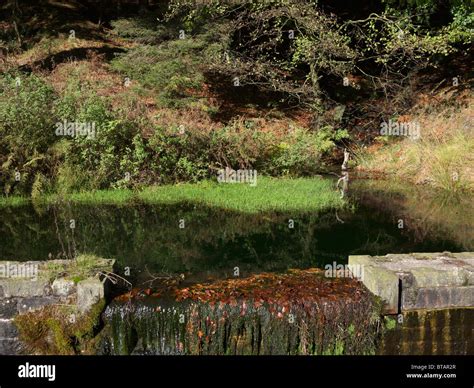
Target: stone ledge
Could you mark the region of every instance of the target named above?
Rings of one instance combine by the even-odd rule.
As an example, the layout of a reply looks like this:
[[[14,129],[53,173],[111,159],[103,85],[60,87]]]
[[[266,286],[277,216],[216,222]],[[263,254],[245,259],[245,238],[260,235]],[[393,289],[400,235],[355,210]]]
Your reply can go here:
[[[25,279],[9,278],[7,279],[0,279],[0,286],[3,292],[2,291],[1,297],[5,298],[16,297],[30,297],[45,296],[50,294],[51,292],[48,280],[32,279]]]
[[[16,327],[13,322],[13,319],[0,319],[0,338],[7,339],[13,339],[17,338],[18,334]]]
[[[90,255],[81,255],[76,260],[20,261],[0,261],[0,354],[17,354],[22,345],[15,324],[17,318],[23,316],[27,313],[32,313],[52,305],[69,305],[81,314],[86,314],[94,305],[105,297],[106,289],[106,284],[100,280],[98,274],[105,272],[113,272],[114,260],[102,258]]]
[[[82,313],[87,311],[95,304],[105,297],[105,291],[104,284],[97,278],[90,278],[79,282],[77,286],[77,304],[78,310]]]
[[[447,252],[431,253],[390,254],[383,256],[371,256],[365,255],[349,256],[349,265],[358,265],[363,267],[364,275],[362,281],[371,292],[380,297],[386,302],[386,312],[397,313],[399,309],[404,310],[427,309],[458,307],[474,307],[474,252],[453,253]],[[401,301],[398,299],[401,290]]]

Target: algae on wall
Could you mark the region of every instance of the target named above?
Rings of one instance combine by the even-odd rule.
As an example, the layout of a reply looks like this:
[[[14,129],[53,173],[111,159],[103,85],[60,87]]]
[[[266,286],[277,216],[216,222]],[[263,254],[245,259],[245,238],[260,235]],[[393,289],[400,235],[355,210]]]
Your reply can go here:
[[[81,315],[77,313],[73,305],[54,305],[46,306],[41,309],[16,316],[14,321],[19,333],[19,337],[23,345],[24,350],[31,354],[56,355],[93,354],[96,352],[96,341],[95,337],[99,331],[101,326],[101,313],[105,306],[105,299],[98,302],[86,313]]]
[[[474,321],[474,308],[453,308],[451,309],[427,310],[416,310],[405,313],[401,322],[393,320],[389,330],[384,334],[377,350],[377,354],[388,355],[465,355],[474,354],[474,337],[473,333]]]
[[[353,279],[324,279],[318,270],[300,270],[287,274],[270,274],[256,275],[246,280],[235,280],[219,282],[215,285],[204,285],[178,290],[174,301],[162,299],[115,302],[107,308],[104,314],[109,336],[105,338],[104,352],[114,354],[138,354],[241,355],[269,355],[374,354],[379,333],[380,306],[376,298]]]

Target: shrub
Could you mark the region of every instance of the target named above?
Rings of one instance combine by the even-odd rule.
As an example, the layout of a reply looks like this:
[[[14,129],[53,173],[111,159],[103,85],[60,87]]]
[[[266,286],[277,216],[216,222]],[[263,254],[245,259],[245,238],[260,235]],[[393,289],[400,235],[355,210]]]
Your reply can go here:
[[[273,155],[269,169],[273,174],[305,175],[321,171],[323,166],[322,159],[326,154],[334,149],[335,145],[335,141],[348,137],[347,131],[335,131],[330,127],[324,127],[313,133],[301,128],[296,128],[278,144]]]
[[[190,38],[183,40],[175,40],[164,43],[158,47],[148,46],[139,46],[113,60],[111,64],[112,68],[139,82],[142,86],[156,94],[157,101],[161,106],[182,107],[195,100],[193,91],[202,91],[204,78],[199,66],[206,62],[201,53],[206,47],[206,42],[199,39]]]
[[[348,136],[346,131],[334,131],[328,126],[315,133],[298,127],[289,133],[278,133],[263,131],[262,122],[255,120],[248,120],[238,119],[223,127],[214,127],[207,131],[189,126],[181,136],[178,128],[173,126],[158,128],[147,144],[153,162],[148,166],[159,182],[166,183],[180,181],[196,181],[214,176],[218,169],[228,167],[236,169],[256,169],[265,174],[277,176],[282,175],[290,175],[297,176],[321,171],[324,165],[323,158],[334,149],[336,141]]]
[[[269,157],[274,139],[270,133],[263,132],[255,121],[239,119],[233,121],[223,128],[216,129],[212,132],[211,147],[211,153],[215,168],[229,167],[236,168],[262,168],[266,162],[266,158]]]
[[[102,121],[96,122],[96,129],[95,136],[90,138],[82,136],[71,139],[72,145],[66,157],[65,165],[60,173],[59,185],[68,190],[109,188],[126,177],[126,173],[133,174],[129,169],[133,163],[133,154],[134,145],[133,140],[136,134],[133,123],[110,118],[104,121],[103,112],[100,111],[100,107],[96,106],[98,110],[88,107],[90,115],[86,114],[85,118],[93,119],[97,115]]]
[[[146,157],[139,149],[142,140],[139,134],[139,124],[126,118],[126,114],[119,110],[114,112],[109,98],[98,96],[92,85],[86,85],[76,86],[78,79],[73,78],[66,88],[62,97],[55,105],[56,114],[63,120],[69,120],[86,124],[94,127],[93,136],[79,136],[64,139],[69,145],[65,148],[64,163],[59,169],[57,179],[57,188],[65,192],[88,189],[94,189],[126,186],[132,177],[140,172],[138,166]]]
[[[112,30],[112,34],[116,35],[123,38],[132,40],[135,42],[146,44],[155,44],[171,37],[170,31],[164,26],[158,23],[156,19],[151,17],[136,17],[134,18],[123,18],[111,21]]]
[[[37,173],[47,173],[48,167],[48,160],[47,153],[49,148],[56,140],[54,132],[54,116],[48,113],[52,106],[55,97],[52,88],[36,75],[20,76],[7,74],[0,78],[0,129],[0,179],[4,184],[3,190],[7,195],[13,192],[20,193],[25,193],[29,191]],[[16,172],[20,173],[20,181],[15,180],[15,176]]]
[[[179,134],[179,128],[175,127],[170,127],[166,128],[158,128],[149,142],[149,147],[152,153],[152,161],[150,167],[157,180],[164,183],[182,180],[195,182],[207,176],[210,164],[209,155],[209,134],[197,131],[192,128],[187,129],[183,134]]]

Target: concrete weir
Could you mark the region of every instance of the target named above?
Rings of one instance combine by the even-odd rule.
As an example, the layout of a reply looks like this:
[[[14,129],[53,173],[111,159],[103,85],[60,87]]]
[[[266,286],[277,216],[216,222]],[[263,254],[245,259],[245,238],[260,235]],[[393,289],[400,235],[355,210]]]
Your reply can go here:
[[[360,279],[372,293],[382,298],[386,305],[384,310],[388,313],[399,313],[412,310],[474,307],[474,252],[467,252],[457,253],[443,252],[436,253],[388,254],[384,256],[371,256],[365,255],[349,256],[349,267],[363,268],[363,275]]]

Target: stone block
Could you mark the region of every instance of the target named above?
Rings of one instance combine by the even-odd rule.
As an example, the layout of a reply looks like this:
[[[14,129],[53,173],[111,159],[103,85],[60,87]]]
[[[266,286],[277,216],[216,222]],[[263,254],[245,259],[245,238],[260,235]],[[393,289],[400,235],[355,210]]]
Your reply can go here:
[[[89,278],[79,282],[77,286],[77,304],[78,310],[82,313],[86,312],[96,303],[102,299],[105,295],[104,284],[97,278]]]
[[[0,338],[15,338],[19,335],[18,334],[17,330],[13,322],[13,319],[0,319]]]
[[[17,311],[21,314],[38,310],[45,306],[56,304],[60,303],[61,301],[59,297],[49,296],[42,297],[37,297],[23,298],[18,300],[17,307]]]
[[[73,280],[69,280],[64,278],[58,278],[53,281],[52,286],[52,291],[53,295],[58,296],[66,297],[72,294],[76,291],[76,286]]]
[[[17,300],[13,299],[2,299],[4,300],[0,300],[0,319],[8,319],[13,317],[17,312]]]
[[[0,355],[18,355],[20,351],[21,347],[21,345],[18,340],[19,339],[13,338],[0,338]]]
[[[380,297],[385,301],[390,312],[397,312],[399,303],[399,281],[401,281],[401,291],[402,299],[400,303],[402,310],[419,309],[437,309],[455,307],[474,307],[474,253],[470,252],[454,253],[446,252],[433,253],[388,254],[384,256],[349,256],[349,265],[362,265],[364,269],[363,283],[371,292]]]
[[[386,305],[386,310],[395,311],[398,309],[398,282],[399,278],[397,274],[383,267],[374,265],[374,263],[369,256],[349,256],[349,265],[359,265],[363,266],[363,283],[372,293],[382,298]]]
[[[42,296],[47,295],[50,291],[49,283],[48,280],[42,279],[30,279],[8,278],[0,278],[0,286],[3,290],[3,298],[18,297],[27,297]]]

